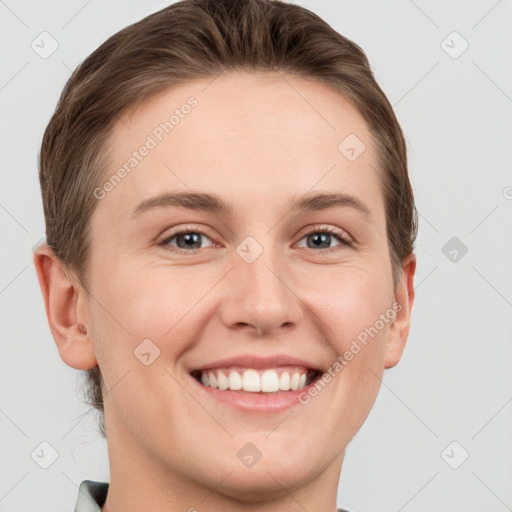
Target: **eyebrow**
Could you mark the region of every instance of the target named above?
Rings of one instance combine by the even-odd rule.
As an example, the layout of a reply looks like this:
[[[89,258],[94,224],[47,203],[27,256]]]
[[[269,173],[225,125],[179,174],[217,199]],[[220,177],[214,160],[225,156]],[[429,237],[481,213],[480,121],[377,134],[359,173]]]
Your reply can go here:
[[[339,206],[340,207],[349,207],[357,210],[367,216],[371,216],[370,209],[359,199],[351,195],[343,193],[315,193],[313,194],[307,194],[294,200],[291,205],[291,210],[296,211],[300,210],[307,211],[317,211]]]
[[[137,217],[143,213],[155,208],[161,208],[175,206],[183,208],[229,215],[233,213],[232,207],[214,194],[193,192],[177,192],[173,193],[167,192],[145,200],[138,205],[131,214],[132,218]],[[362,213],[366,216],[372,215],[369,208],[360,200],[354,196],[342,193],[312,193],[296,198],[294,198],[290,206],[290,211],[318,211],[335,207],[350,207]]]

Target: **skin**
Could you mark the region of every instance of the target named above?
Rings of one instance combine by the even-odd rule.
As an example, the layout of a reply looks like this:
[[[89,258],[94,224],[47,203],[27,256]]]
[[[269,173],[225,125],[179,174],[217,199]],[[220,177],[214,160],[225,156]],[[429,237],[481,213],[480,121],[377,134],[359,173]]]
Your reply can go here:
[[[43,244],[34,257],[51,330],[64,363],[81,371],[99,364],[106,385],[105,408],[111,480],[104,512],[147,510],[270,511],[303,511],[333,512],[345,449],[366,418],[376,398],[384,369],[394,367],[401,357],[409,332],[416,262],[413,254],[404,262],[399,286],[393,287],[382,190],[375,169],[379,166],[367,126],[358,111],[340,94],[326,86],[287,75],[239,71],[170,88],[123,113],[110,138],[108,179],[171,113],[193,95],[199,103],[112,191],[99,201],[91,219],[91,250],[87,292],[72,274],[64,272],[49,247]],[[328,369],[366,327],[370,326],[396,302],[402,306],[400,312],[310,402],[276,414],[247,413],[213,400],[190,381],[189,368],[238,354],[262,355],[291,354]],[[171,206],[154,208],[133,219],[130,214],[140,202],[164,191],[215,193],[233,209],[230,215]],[[318,211],[290,212],[291,199],[312,192],[342,192],[356,197],[369,208],[369,216],[345,205]],[[168,246],[157,245],[160,240],[184,227],[190,232],[205,231],[201,247],[194,253],[175,239]],[[329,252],[308,244],[309,235],[327,227],[335,228],[355,243],[351,248],[332,235]],[[364,142],[366,150],[352,163],[339,152],[338,145],[351,132]],[[134,350],[147,337],[159,348],[160,356],[147,367],[134,356]],[[249,235],[264,249],[261,255],[249,265],[235,249]],[[235,455],[249,441],[261,451],[263,457],[249,469]]]

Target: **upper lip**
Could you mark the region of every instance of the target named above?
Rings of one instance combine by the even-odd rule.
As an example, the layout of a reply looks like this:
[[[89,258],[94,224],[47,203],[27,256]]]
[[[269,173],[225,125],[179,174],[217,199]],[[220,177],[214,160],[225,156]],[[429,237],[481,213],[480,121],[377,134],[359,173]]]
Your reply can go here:
[[[306,360],[284,354],[278,354],[271,356],[263,357],[254,355],[246,354],[221,359],[201,365],[196,367],[190,368],[190,372],[201,371],[232,366],[238,366],[247,368],[260,369],[275,368],[283,366],[294,366],[303,367],[317,371],[322,371],[319,366]]]

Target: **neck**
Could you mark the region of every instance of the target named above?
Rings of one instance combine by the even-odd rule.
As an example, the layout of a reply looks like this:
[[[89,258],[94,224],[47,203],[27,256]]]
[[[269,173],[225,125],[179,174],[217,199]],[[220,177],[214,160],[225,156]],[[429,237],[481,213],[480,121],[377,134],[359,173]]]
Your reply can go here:
[[[138,512],[142,510],[150,510],[154,512],[204,512],[238,512],[242,510],[249,512],[303,512],[308,509],[317,512],[335,512],[338,484],[344,453],[338,454],[325,468],[322,472],[311,479],[303,479],[300,483],[285,486],[278,481],[279,475],[271,475],[267,470],[268,482],[264,492],[260,489],[250,489],[246,481],[247,472],[241,477],[232,471],[216,475],[213,482],[201,478],[199,471],[191,476],[184,474],[177,468],[137,443],[124,429],[119,429],[110,425],[108,447],[110,463],[110,483],[106,501],[102,508],[102,512]]]

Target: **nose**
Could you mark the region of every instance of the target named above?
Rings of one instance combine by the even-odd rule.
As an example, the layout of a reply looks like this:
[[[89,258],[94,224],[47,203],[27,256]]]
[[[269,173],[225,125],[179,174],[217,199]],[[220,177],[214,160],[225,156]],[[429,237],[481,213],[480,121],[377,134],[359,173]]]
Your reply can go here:
[[[294,287],[292,275],[281,255],[276,251],[265,248],[263,252],[255,261],[248,263],[236,253],[233,255],[235,264],[233,269],[226,277],[224,284],[224,296],[221,308],[221,317],[224,324],[231,329],[251,331],[259,336],[271,335],[280,330],[290,330],[299,323],[303,316],[303,310],[302,303]]]

